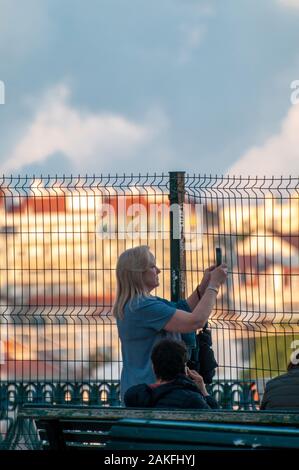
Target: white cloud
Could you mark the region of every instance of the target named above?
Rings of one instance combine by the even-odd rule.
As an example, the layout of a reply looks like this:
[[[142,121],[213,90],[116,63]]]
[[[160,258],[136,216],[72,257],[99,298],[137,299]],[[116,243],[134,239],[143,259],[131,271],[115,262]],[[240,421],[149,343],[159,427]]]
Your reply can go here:
[[[293,105],[289,110],[282,122],[280,131],[276,134],[268,138],[262,146],[250,148],[228,171],[228,174],[232,175],[269,176],[280,176],[299,175],[299,105]]]
[[[279,4],[283,6],[288,8],[297,9],[299,10],[299,0],[278,0]]]
[[[26,165],[39,164],[52,154],[59,152],[67,156],[73,165],[74,171],[99,172],[101,167],[113,164],[113,159],[119,160],[130,159],[141,147],[151,142],[168,123],[160,112],[151,112],[143,124],[134,122],[118,114],[100,113],[93,113],[80,110],[70,104],[69,100],[70,90],[64,85],[59,85],[46,93],[41,99],[39,103],[35,103],[37,110],[31,123],[27,126],[23,136],[9,155],[1,169],[2,172],[11,172]]]

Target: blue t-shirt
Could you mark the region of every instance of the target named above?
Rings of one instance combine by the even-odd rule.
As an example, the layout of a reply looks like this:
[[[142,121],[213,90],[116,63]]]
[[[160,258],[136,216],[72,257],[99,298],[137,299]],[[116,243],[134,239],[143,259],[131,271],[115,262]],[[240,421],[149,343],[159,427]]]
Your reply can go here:
[[[171,302],[161,298],[152,296],[147,297],[143,296],[133,300],[130,306],[128,301],[124,309],[124,319],[117,319],[118,332],[121,342],[123,365],[121,376],[121,396],[122,400],[127,389],[134,385],[143,383],[150,384],[156,381],[151,362],[151,353],[154,346],[158,341],[167,336],[176,339],[181,339],[180,333],[170,333],[163,330],[165,326],[172,317],[178,308],[191,312],[186,301],[181,301],[177,303]]]

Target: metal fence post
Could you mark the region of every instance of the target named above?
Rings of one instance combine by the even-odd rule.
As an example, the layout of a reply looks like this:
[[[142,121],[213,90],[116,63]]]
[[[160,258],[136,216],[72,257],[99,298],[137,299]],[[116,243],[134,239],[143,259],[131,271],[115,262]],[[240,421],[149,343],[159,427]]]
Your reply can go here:
[[[185,172],[169,172],[170,192],[169,196],[170,204],[170,258],[171,280],[171,300],[175,302],[185,298],[185,286],[186,270],[185,249],[184,226],[184,210],[183,210],[185,190]]]

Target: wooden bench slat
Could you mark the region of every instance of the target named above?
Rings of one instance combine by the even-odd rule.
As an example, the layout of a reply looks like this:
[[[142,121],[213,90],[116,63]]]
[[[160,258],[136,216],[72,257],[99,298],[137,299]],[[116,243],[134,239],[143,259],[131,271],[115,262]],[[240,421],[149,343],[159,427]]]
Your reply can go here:
[[[44,417],[56,419],[56,418],[74,420],[94,420],[98,419],[103,420],[127,418],[132,419],[136,418],[141,419],[154,419],[196,422],[206,421],[207,422],[241,423],[266,424],[278,424],[284,426],[295,425],[299,426],[299,412],[293,411],[269,412],[271,411],[235,411],[217,410],[213,411],[205,410],[167,410],[114,407],[89,407],[84,405],[80,406],[68,405],[43,406],[38,404],[30,405],[26,404],[21,409],[19,413],[20,418],[32,418],[36,419]]]
[[[136,429],[140,427],[154,428],[158,431],[160,427],[164,429],[174,429],[178,432],[188,430],[203,430],[210,431],[235,432],[245,433],[247,432],[279,434],[280,435],[290,435],[299,436],[299,428],[295,427],[289,427],[258,425],[259,426],[244,424],[242,426],[234,423],[215,423],[199,422],[197,423],[155,420],[127,419],[123,419],[118,421],[114,424],[120,426],[130,426]]]
[[[207,427],[203,426],[196,429],[194,426],[192,429],[185,428],[185,430],[172,428],[168,426],[163,427],[153,426],[134,426],[123,423],[119,423],[111,428],[110,439],[124,440],[124,442],[133,441],[153,442],[157,443],[161,442],[166,443],[189,444],[200,445],[205,444],[221,446],[231,446],[237,448],[242,447],[253,448],[251,447],[276,448],[299,448],[299,433],[296,435],[288,434],[285,436],[278,434],[271,434],[270,429],[268,435],[265,428],[262,433],[259,433],[254,429],[239,430],[223,429],[215,427]]]
[[[81,431],[85,430],[92,431],[99,431],[97,430],[105,431],[109,430],[113,424],[114,424],[118,421],[116,420],[92,420],[87,421],[83,420],[78,421],[74,420],[68,421],[70,420],[59,420],[63,428],[63,430],[72,430],[77,431],[75,430]],[[38,423],[38,419],[36,422]]]
[[[105,450],[124,450],[128,451],[130,450],[134,451],[143,450],[176,450],[180,451],[187,450],[207,450],[211,451],[218,450],[236,450],[235,446],[225,446],[225,448],[216,444],[211,445],[203,444],[196,443],[196,444],[187,443],[151,442],[126,441],[117,439],[112,441],[108,441]],[[248,448],[238,448],[237,450],[244,450],[248,450]]]
[[[100,408],[81,406],[30,406],[26,405],[20,410],[19,419],[34,419],[44,449],[76,449],[97,450],[101,449],[114,450],[208,450],[283,449],[299,449],[299,413],[293,412],[238,412],[191,410],[160,410],[152,409]]]
[[[109,435],[110,434],[102,432],[100,431],[87,433],[89,432],[82,432],[78,431],[76,432],[63,432],[64,438],[66,443],[72,442],[93,443],[101,443],[106,442]]]
[[[76,421],[74,420],[70,421],[62,419],[64,420],[59,420],[64,430],[83,431],[97,431],[99,430],[104,431],[108,431],[111,427],[111,426],[117,422],[117,420],[113,420],[99,421],[100,420],[92,421]],[[46,420],[36,420],[37,425],[40,430]]]

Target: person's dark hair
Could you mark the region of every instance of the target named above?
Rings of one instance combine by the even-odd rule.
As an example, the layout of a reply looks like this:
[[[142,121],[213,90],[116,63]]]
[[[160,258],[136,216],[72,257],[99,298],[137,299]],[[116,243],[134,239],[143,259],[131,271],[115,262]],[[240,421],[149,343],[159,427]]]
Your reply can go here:
[[[154,347],[152,351],[151,358],[155,374],[158,379],[167,381],[168,380],[173,380],[179,374],[185,374],[185,365],[187,361],[187,350],[185,344],[182,342],[166,338],[158,342]]]

